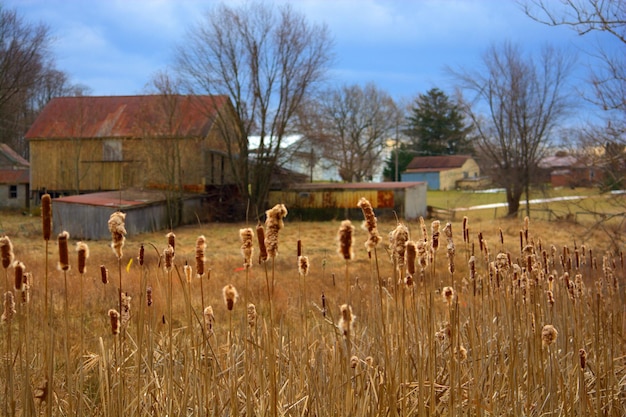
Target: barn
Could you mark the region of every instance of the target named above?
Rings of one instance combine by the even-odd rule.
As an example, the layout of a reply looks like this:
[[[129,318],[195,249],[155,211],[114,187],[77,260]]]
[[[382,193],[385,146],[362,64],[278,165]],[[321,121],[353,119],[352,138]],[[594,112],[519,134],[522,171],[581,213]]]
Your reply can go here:
[[[428,189],[433,190],[451,190],[456,188],[459,181],[480,177],[480,170],[478,164],[471,156],[465,155],[447,155],[445,156],[433,156],[415,157],[409,164],[406,170],[402,175],[402,181],[424,181],[428,183]]]
[[[322,220],[363,216],[357,204],[361,197],[367,198],[379,216],[392,216],[396,213],[399,218],[410,220],[426,215],[427,210],[426,199],[426,182],[380,182],[378,183],[309,183],[293,184],[283,190],[271,191],[269,197],[270,205],[282,203],[288,207],[290,217],[305,220]]]
[[[59,233],[66,230],[72,238],[87,240],[99,240],[111,238],[108,228],[108,221],[111,214],[118,210],[126,213],[126,228],[129,235],[158,231],[169,228],[166,201],[162,193],[157,191],[125,190],[95,193],[54,198],[52,202],[53,222],[54,232]],[[188,194],[183,200],[183,223],[192,223],[198,219],[198,213],[205,211],[204,206],[207,202],[198,194]]]

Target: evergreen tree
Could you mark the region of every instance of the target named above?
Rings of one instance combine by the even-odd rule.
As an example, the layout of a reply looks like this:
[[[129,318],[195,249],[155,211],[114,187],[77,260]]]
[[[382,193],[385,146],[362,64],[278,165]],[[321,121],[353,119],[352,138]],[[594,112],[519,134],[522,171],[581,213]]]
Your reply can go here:
[[[468,137],[471,128],[465,124],[464,117],[458,104],[451,101],[446,94],[437,88],[433,88],[425,94],[420,94],[416,100],[411,115],[408,119],[408,126],[407,135],[412,139],[412,148],[421,155],[439,155],[472,154],[473,150]]]
[[[417,155],[415,151],[410,148],[407,144],[400,144],[400,147],[392,151],[389,157],[385,162],[385,167],[383,171],[383,177],[385,181],[396,181],[396,160],[398,165],[397,180],[401,181],[401,175],[415,156]]]

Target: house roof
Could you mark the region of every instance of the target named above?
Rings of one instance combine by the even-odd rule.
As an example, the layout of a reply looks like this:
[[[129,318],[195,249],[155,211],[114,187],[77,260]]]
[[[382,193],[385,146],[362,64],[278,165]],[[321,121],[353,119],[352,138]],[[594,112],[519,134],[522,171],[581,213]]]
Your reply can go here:
[[[574,166],[579,164],[579,160],[574,156],[569,155],[565,156],[552,156],[546,157],[541,160],[538,165],[541,168],[551,169],[569,167]]]
[[[100,96],[60,97],[54,98],[46,105],[24,137],[28,139],[101,138],[167,137],[206,137],[219,110],[229,102],[228,96],[188,95],[165,96],[161,95],[144,95],[142,96]],[[173,111],[178,112],[176,127],[167,122],[173,119],[167,115]]]
[[[449,155],[445,156],[426,156],[416,157],[411,161],[407,167],[407,172],[415,172],[442,171],[462,167],[464,163],[473,157],[467,155]]]
[[[29,169],[19,169],[15,170],[5,169],[0,169],[0,184],[24,184],[29,183]]]
[[[22,157],[16,152],[8,145],[4,143],[0,143],[0,154],[5,158],[12,163],[13,166],[22,166],[20,167],[28,168],[30,165],[28,161]]]

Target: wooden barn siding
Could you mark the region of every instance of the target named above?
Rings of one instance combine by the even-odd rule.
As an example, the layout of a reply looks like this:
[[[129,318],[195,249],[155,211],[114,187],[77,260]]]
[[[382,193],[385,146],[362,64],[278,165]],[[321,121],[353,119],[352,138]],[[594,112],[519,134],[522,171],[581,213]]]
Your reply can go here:
[[[114,207],[97,206],[67,203],[53,200],[53,227],[56,235],[66,229],[72,239],[99,240],[104,240],[112,238],[108,229],[108,221],[111,214],[118,209]],[[169,229],[166,206],[164,202],[145,206],[124,208],[120,211],[127,213],[125,226],[129,236]],[[183,213],[183,224],[196,223],[203,206],[200,198],[185,199]]]
[[[368,199],[374,208],[394,208],[394,191],[388,190],[317,190],[313,191],[293,190],[285,190],[283,191],[271,191],[269,197],[270,205],[281,203],[285,204],[287,207],[319,209],[320,208],[355,208],[361,197]]]

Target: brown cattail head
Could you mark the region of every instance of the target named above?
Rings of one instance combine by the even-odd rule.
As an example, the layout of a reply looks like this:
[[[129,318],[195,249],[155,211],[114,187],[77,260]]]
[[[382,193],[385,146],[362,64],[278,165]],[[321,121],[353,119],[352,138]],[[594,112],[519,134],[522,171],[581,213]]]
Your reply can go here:
[[[146,290],[146,296],[147,306],[150,307],[153,303],[153,291],[151,286],[148,286]]]
[[[361,227],[369,233],[369,237],[365,244],[366,247],[369,253],[375,248],[380,241],[381,237],[378,232],[377,227],[377,219],[374,213],[373,207],[369,201],[362,196],[357,205],[362,211],[365,219]]]
[[[204,322],[207,334],[210,335],[213,333],[214,315],[212,306],[208,306],[204,309],[203,314]]]
[[[417,244],[413,241],[407,241],[405,247],[405,256],[404,254],[408,274],[412,276],[415,274],[416,268],[417,248]],[[423,241],[419,241],[422,243],[423,247]]]
[[[447,286],[443,288],[442,293],[444,300],[448,305],[450,305],[454,299],[455,293],[454,289],[451,287]]]
[[[101,279],[103,284],[107,284],[109,282],[108,275],[108,269],[104,266],[106,265],[100,265],[100,269]]]
[[[69,237],[69,233],[66,231],[64,231],[59,234],[57,239],[59,255],[59,259],[58,266],[59,270],[66,271],[70,269],[69,260],[68,243]]]
[[[440,225],[440,221],[438,220],[434,220],[431,225],[432,242],[431,246],[432,250],[436,252],[439,246]]]
[[[467,358],[467,349],[463,346],[462,345],[458,347],[458,349],[455,348],[456,358],[459,362],[462,362],[466,360]]]
[[[252,228],[243,228],[239,230],[240,239],[242,243],[241,248],[241,252],[244,259],[244,268],[247,269],[252,266],[253,244],[253,239],[254,233]]]
[[[127,232],[125,228],[125,220],[126,214],[120,211],[116,211],[110,215],[108,222],[108,226],[112,237],[112,241],[111,246],[113,251],[119,260],[123,255],[122,249],[124,245],[125,240],[125,236]]]
[[[166,272],[170,272],[172,268],[173,264],[174,252],[174,248],[170,245],[168,243],[168,247],[164,250],[163,254],[164,258],[164,268]]]
[[[284,204],[278,204],[266,211],[266,219],[265,226],[267,230],[267,233],[265,237],[265,244],[269,258],[275,258],[278,253],[278,233],[284,226],[283,218],[288,214],[287,210]]]
[[[402,268],[405,264],[405,254],[406,244],[409,239],[409,231],[407,227],[403,223],[399,223],[396,227],[390,234],[390,243],[393,261],[395,262],[396,266]]]
[[[201,278],[205,272],[205,258],[206,240],[204,236],[200,234],[196,241],[195,257],[196,263],[196,271],[197,277]]]
[[[4,295],[4,310],[1,318],[2,322],[11,322],[12,318],[16,313],[15,305],[14,296],[12,291],[7,291]]]
[[[175,255],[176,241],[176,237],[174,233],[173,232],[169,232],[166,236],[168,245],[172,246],[173,252],[173,256]]]
[[[21,296],[22,294],[21,301],[24,304],[29,303],[30,299],[30,286],[32,282],[32,273],[28,272],[27,272],[23,274],[22,281]]]
[[[555,301],[553,293],[551,290],[546,291],[548,303],[552,306],[554,305]]]
[[[580,366],[582,370],[584,370],[586,366],[586,360],[587,354],[585,350],[586,349],[579,349]]]
[[[351,306],[347,304],[343,304],[340,308],[341,313],[341,317],[339,321],[338,326],[344,336],[349,337],[352,329],[355,318],[352,312]]]
[[[186,264],[183,266],[183,270],[187,284],[191,284],[192,276],[192,268],[190,265]]]
[[[15,290],[17,291],[21,291],[23,286],[23,276],[25,272],[25,267],[24,263],[17,260],[13,262],[13,266],[15,275]]]
[[[354,369],[358,366],[359,360],[357,356],[355,355],[353,355],[350,359],[350,366],[353,370]]]
[[[420,227],[422,232],[422,237],[425,242],[427,242],[429,238],[428,235],[428,233],[425,221],[423,217],[421,215],[419,218]]]
[[[235,304],[238,298],[238,293],[236,289],[233,285],[229,284],[224,287],[223,288],[223,295],[224,301],[226,306],[229,311],[233,310]]]
[[[321,298],[322,306],[322,311],[323,317],[326,317],[327,306],[326,305],[326,298],[324,293],[322,292]]]
[[[265,231],[263,225],[259,222],[256,228],[257,238],[257,239],[259,247],[259,263],[261,263],[267,261],[268,257],[268,255],[265,243]]]
[[[76,248],[78,255],[78,272],[83,275],[86,271],[86,261],[89,256],[89,249],[87,244],[83,242],[77,242]]]
[[[7,269],[13,263],[14,257],[13,247],[10,239],[8,236],[0,237],[0,255],[2,262],[2,268]]]
[[[114,309],[110,309],[108,312],[108,315],[110,319],[112,333],[114,336],[119,334],[120,332],[120,315],[118,311]]]
[[[298,261],[298,270],[300,275],[304,277],[308,274],[309,268],[309,258],[306,256],[299,256]]]
[[[421,270],[424,270],[428,264],[429,260],[429,253],[427,245],[427,242],[423,241],[418,241],[416,245],[417,257],[417,262],[420,266]]]
[[[297,257],[298,257],[302,256],[302,243],[300,239],[298,239],[297,244]]]
[[[257,313],[255,305],[251,303],[249,303],[247,307],[247,319],[249,327],[252,328],[256,327],[257,317]]]
[[[144,265],[145,249],[144,244],[141,244],[140,247],[138,258],[138,262],[140,266],[142,266]]]
[[[42,227],[43,237],[45,241],[49,241],[51,237],[52,229],[52,219],[51,196],[48,194],[44,194],[41,198],[41,205]]]
[[[557,340],[558,332],[556,329],[553,325],[545,325],[542,329],[541,336],[542,340],[542,344],[545,346],[549,346],[550,345]]]
[[[354,227],[350,220],[343,220],[340,226],[337,237],[338,241],[338,252],[345,260],[349,260],[353,259],[354,255],[353,250],[353,239]]]
[[[463,241],[464,243],[468,243],[468,240],[466,240],[467,230],[468,219],[467,216],[464,216],[462,222],[462,227]]]

